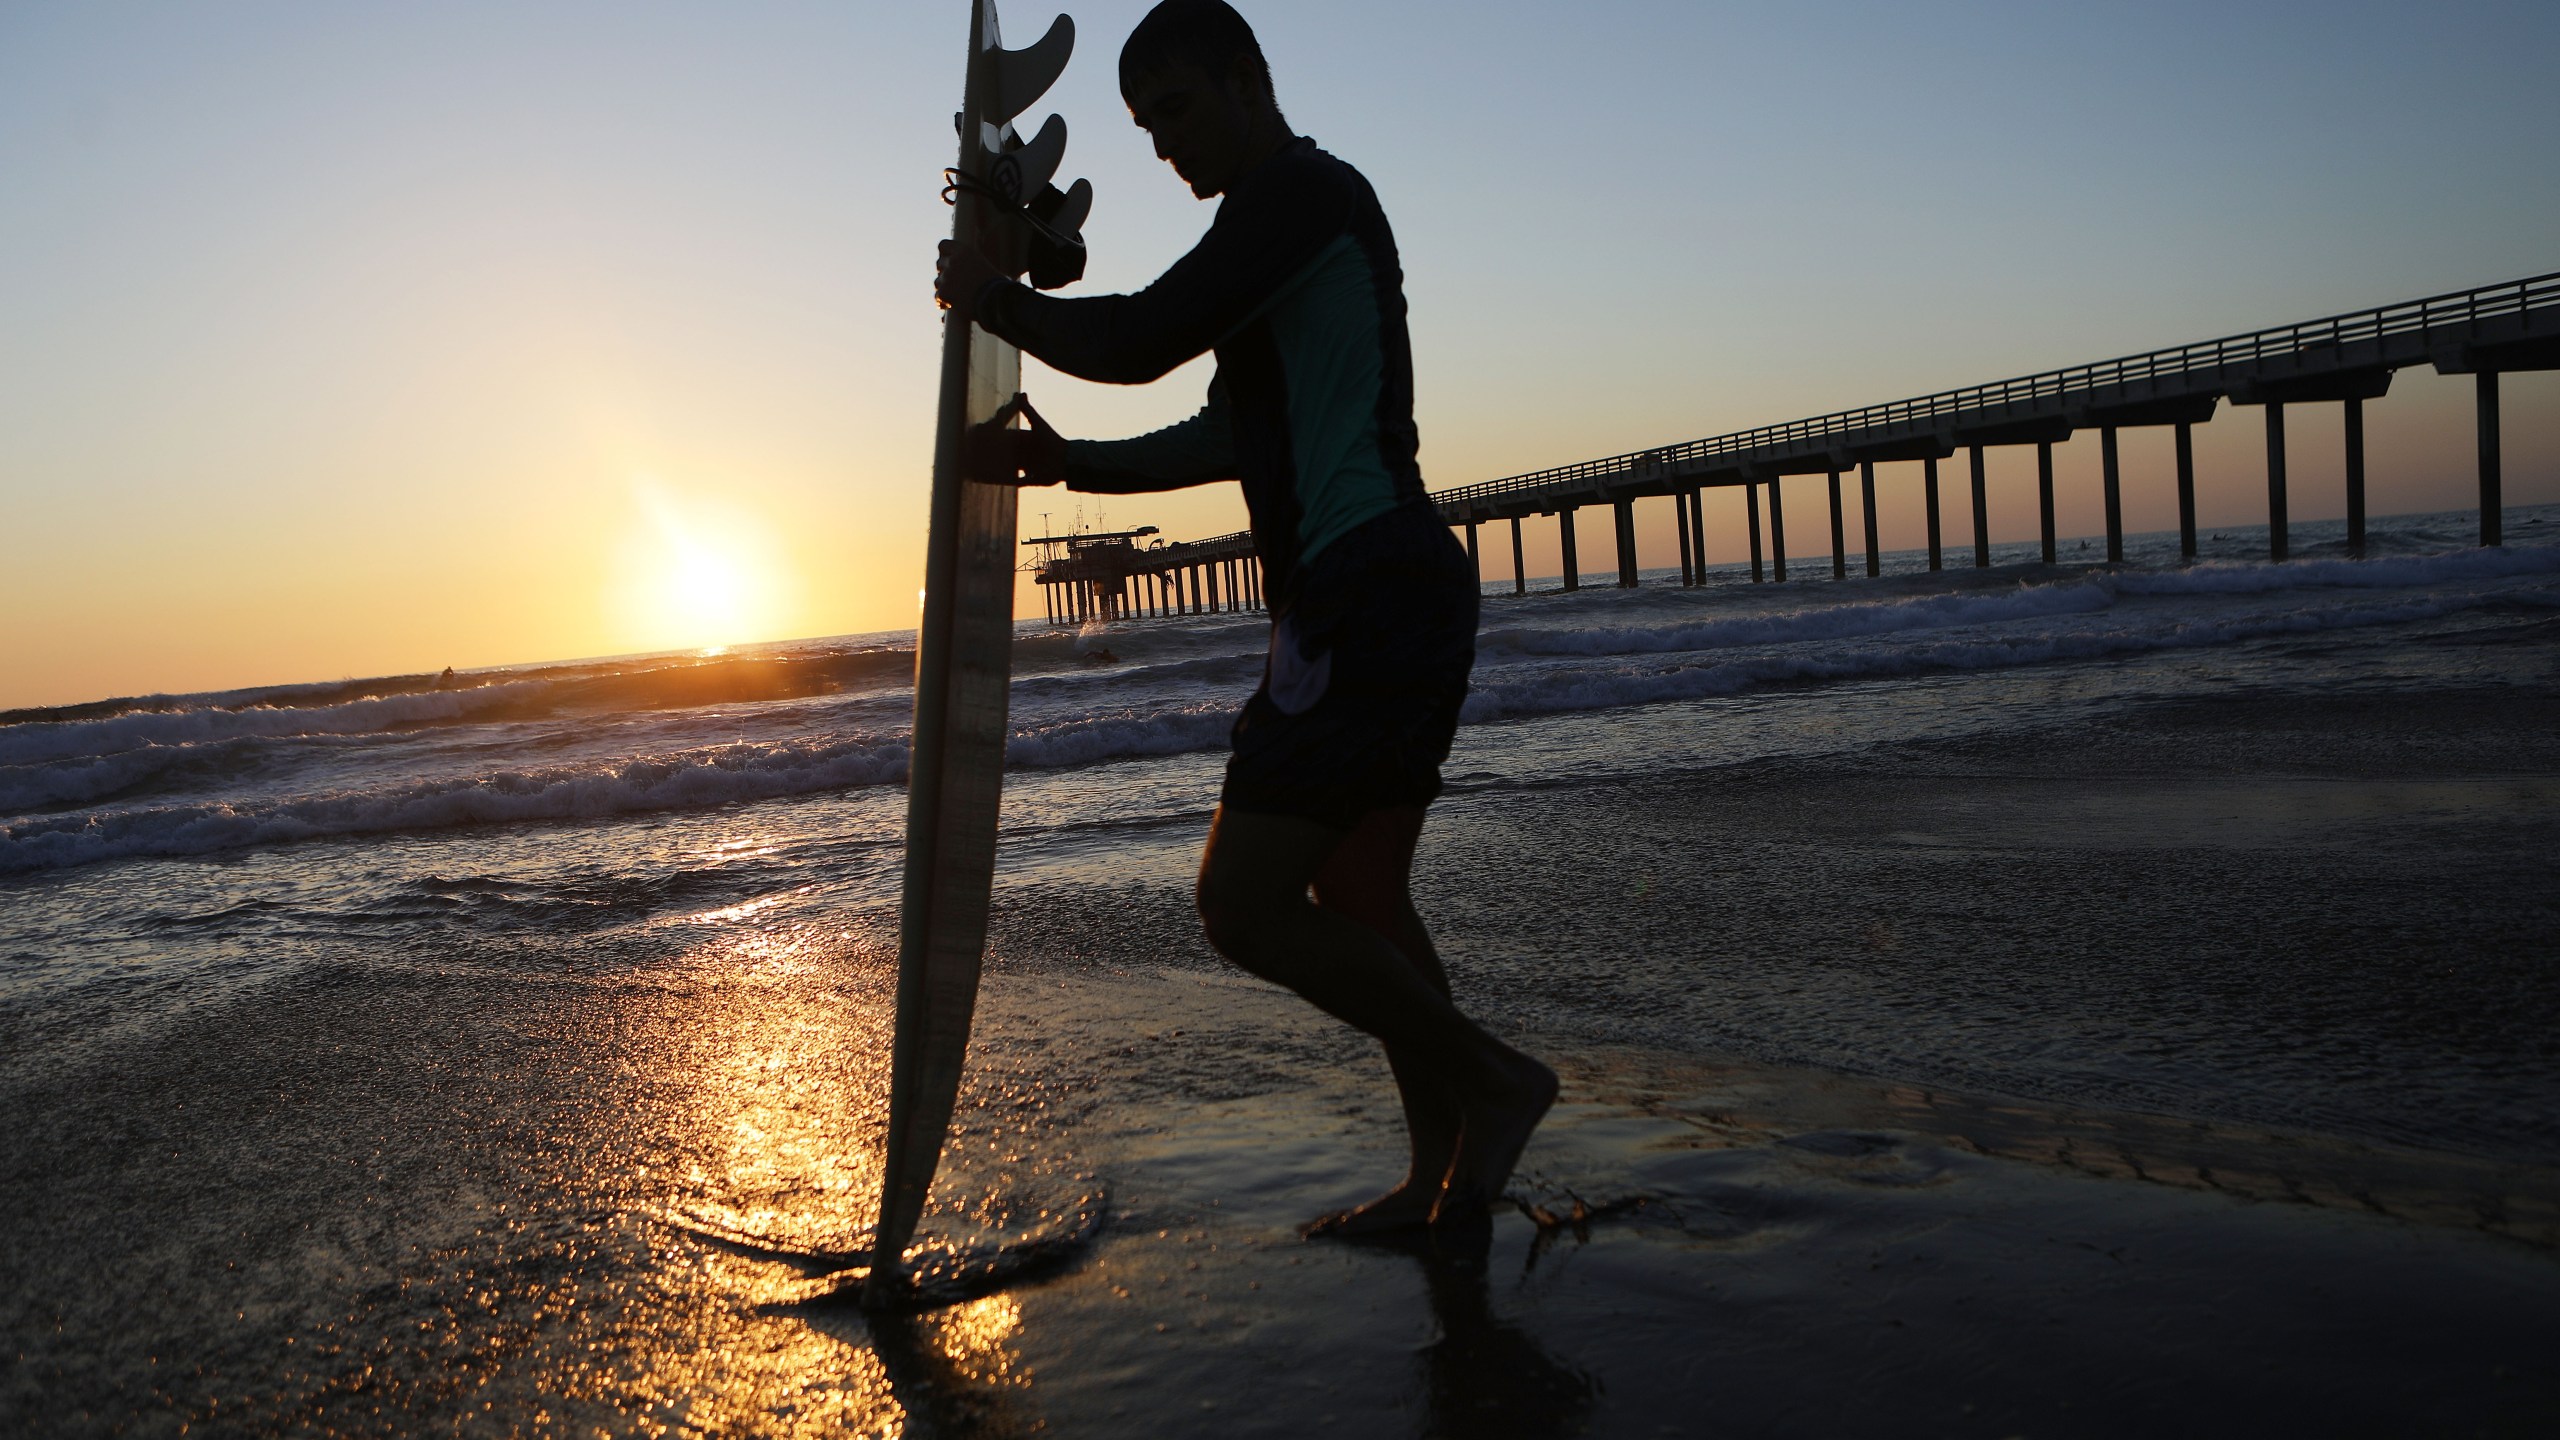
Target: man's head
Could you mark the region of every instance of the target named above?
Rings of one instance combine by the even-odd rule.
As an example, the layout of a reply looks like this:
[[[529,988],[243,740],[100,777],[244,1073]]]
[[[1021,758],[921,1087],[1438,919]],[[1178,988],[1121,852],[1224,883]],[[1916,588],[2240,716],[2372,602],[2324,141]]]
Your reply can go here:
[[[1201,199],[1216,195],[1291,136],[1277,107],[1266,61],[1248,23],[1223,0],[1163,0],[1134,29],[1120,55],[1120,85],[1135,122],[1150,133],[1157,152]]]

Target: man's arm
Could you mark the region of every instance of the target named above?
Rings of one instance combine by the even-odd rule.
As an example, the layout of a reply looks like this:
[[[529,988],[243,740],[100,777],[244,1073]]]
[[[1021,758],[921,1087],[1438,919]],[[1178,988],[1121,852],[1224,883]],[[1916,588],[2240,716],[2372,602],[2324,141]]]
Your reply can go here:
[[[1326,169],[1277,161],[1284,167],[1224,202],[1217,220],[1198,245],[1149,286],[1133,294],[1080,298],[1046,296],[1010,280],[971,272],[965,304],[982,327],[1067,374],[1105,383],[1145,384],[1213,347],[1288,288],[1346,228],[1355,197]]]
[[[1040,486],[1066,482],[1071,489],[1089,493],[1119,494],[1164,491],[1237,477],[1228,406],[1224,385],[1214,378],[1205,405],[1194,417],[1157,431],[1120,441],[1066,440],[1029,406],[1027,395],[1018,395],[988,421],[971,428],[964,440],[964,464],[969,478],[983,483]],[[1027,419],[1029,429],[1013,429],[1015,418]]]
[[[1224,386],[1213,381],[1205,406],[1194,416],[1163,429],[1119,441],[1068,440],[1065,447],[1064,476],[1069,489],[1087,493],[1120,494],[1158,492],[1234,478],[1237,474]]]

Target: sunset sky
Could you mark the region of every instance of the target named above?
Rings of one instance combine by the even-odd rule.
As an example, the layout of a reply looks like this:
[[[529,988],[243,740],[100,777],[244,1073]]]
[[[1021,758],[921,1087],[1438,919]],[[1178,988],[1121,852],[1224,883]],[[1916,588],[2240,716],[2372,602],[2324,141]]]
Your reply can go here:
[[[84,5],[0,7],[0,707],[888,629],[912,623],[920,576],[938,322],[929,287],[966,27],[965,3]],[[1408,273],[1426,477],[1438,487],[2560,268],[2560,7],[2552,4],[1397,4],[1248,0],[1291,122],[1371,176],[1397,229]],[[1184,250],[1211,218],[1154,158],[1115,95],[1113,57],[1143,2],[1078,5],[1079,55],[1046,101],[1072,129],[1065,171],[1096,184],[1087,293],[1138,287]],[[2416,370],[2370,407],[2375,514],[2469,504],[2470,385]],[[1148,389],[1094,387],[1026,366],[1033,398],[1068,433],[1129,434],[1187,415],[1208,381],[1205,360]],[[1113,501],[1027,491],[1024,524],[1154,524],[1178,539],[1241,527],[1241,501],[1221,488]],[[2560,376],[2514,375],[2506,385],[2509,503],[2560,501]],[[2228,412],[2198,437],[2205,523],[2264,519],[2258,420]],[[2338,514],[2332,410],[2308,406],[2295,424],[2295,518]],[[2173,524],[2162,437],[2130,440],[2129,526]],[[1994,531],[2032,535],[2031,451],[1996,459]],[[2096,528],[2095,438],[2063,452],[2064,532]],[[1887,481],[1886,545],[1919,543],[1916,485]],[[1712,552],[1739,553],[1739,499],[1709,495]],[[1055,13],[1045,0],[1009,10],[1017,44]],[[1531,568],[1554,570],[1552,524],[1533,526]],[[1644,558],[1671,561],[1665,506]]]

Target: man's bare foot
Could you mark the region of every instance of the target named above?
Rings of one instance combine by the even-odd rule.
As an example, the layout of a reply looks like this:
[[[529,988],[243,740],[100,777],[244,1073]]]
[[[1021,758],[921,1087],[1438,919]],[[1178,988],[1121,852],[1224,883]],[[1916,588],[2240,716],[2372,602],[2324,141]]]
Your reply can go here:
[[[1559,1086],[1555,1074],[1536,1059],[1509,1051],[1501,1087],[1470,1102],[1448,1183],[1429,1217],[1433,1225],[1482,1216],[1498,1200],[1531,1135],[1556,1098]]]
[[[1439,1197],[1441,1186],[1424,1184],[1410,1178],[1393,1190],[1361,1206],[1330,1213],[1304,1226],[1300,1234],[1309,1239],[1358,1239],[1412,1230],[1428,1225]]]

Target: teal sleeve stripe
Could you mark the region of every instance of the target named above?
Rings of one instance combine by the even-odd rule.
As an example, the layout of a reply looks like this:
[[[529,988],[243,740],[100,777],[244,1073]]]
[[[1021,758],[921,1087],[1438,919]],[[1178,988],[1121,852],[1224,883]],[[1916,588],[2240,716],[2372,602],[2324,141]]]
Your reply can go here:
[[[1349,530],[1396,507],[1401,495],[1379,444],[1377,417],[1385,370],[1373,268],[1361,246],[1348,234],[1337,237],[1268,317],[1286,380],[1291,449],[1297,487],[1299,559],[1308,560]]]

